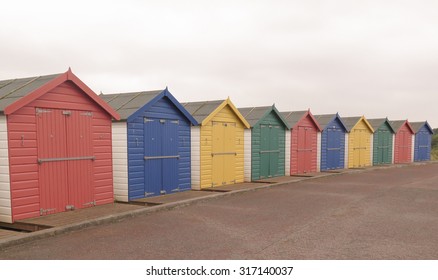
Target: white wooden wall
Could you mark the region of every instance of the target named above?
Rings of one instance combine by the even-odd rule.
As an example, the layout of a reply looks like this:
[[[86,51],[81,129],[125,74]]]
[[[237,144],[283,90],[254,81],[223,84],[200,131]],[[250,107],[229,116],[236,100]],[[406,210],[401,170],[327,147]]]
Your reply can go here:
[[[115,200],[119,201],[128,202],[128,170],[127,133],[127,122],[115,122],[112,126],[112,145],[113,164],[114,192],[114,196]]]
[[[411,162],[414,162],[414,158],[415,146],[415,134],[412,135],[411,148]]]
[[[349,133],[346,133],[345,136],[345,144],[344,159],[344,163],[345,169],[348,169],[349,157]]]
[[[291,156],[291,130],[286,130],[285,133],[285,176],[290,176],[290,172]]]
[[[200,164],[201,160],[200,149],[200,126],[192,126],[191,129],[191,177],[192,189],[199,190],[201,189],[200,184],[201,171]]]
[[[317,172],[320,172],[321,162],[321,140],[322,134],[323,133],[319,132],[317,134]]]
[[[375,134],[371,133],[370,138],[370,165],[373,166],[374,149],[374,135]]]
[[[252,155],[251,153],[252,147],[251,143],[252,139],[251,129],[244,129],[244,181],[247,182],[251,182],[251,167]]]
[[[393,132],[392,137],[392,164],[394,164],[395,147],[395,135]]]
[[[6,116],[0,116],[0,222],[12,223],[11,198],[10,182],[9,165],[8,147],[7,134],[7,125]]]

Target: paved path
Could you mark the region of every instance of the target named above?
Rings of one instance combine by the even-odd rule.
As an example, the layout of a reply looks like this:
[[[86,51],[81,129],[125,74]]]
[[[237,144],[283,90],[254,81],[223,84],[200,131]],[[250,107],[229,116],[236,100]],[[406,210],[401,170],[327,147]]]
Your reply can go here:
[[[429,165],[384,169],[326,177],[282,186],[223,197],[183,207],[128,219],[116,223],[98,226],[5,249],[0,254],[0,259],[438,259],[438,163]]]

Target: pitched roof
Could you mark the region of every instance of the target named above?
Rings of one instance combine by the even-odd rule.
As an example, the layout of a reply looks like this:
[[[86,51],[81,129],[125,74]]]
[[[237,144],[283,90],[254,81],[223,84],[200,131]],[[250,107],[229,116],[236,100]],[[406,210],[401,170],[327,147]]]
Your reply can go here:
[[[291,128],[295,126],[301,119],[303,117],[309,112],[307,111],[291,111],[287,112],[281,112],[282,117],[285,119]]]
[[[295,111],[285,112],[281,112],[281,116],[285,119],[291,129],[293,129],[296,124],[302,119],[308,116],[310,116],[311,119],[315,125],[318,131],[321,131],[321,128],[319,124],[311,113],[309,108],[309,110],[305,111]]]
[[[196,120],[190,114],[175,98],[168,90],[166,87],[164,90],[147,91],[127,93],[107,94],[101,94],[100,96],[121,115],[121,120],[128,120],[135,118],[143,112],[147,110],[162,98],[167,97],[170,101],[192,124],[196,125],[198,124]]]
[[[347,129],[344,123],[342,118],[340,117],[338,113],[334,114],[330,114],[314,115],[314,117],[320,126],[322,130],[326,129],[329,124],[335,119],[337,118],[341,124],[345,131],[347,131]]]
[[[234,113],[236,115],[246,128],[250,128],[250,125],[234,105],[228,97],[227,99],[223,100],[206,101],[192,102],[181,103],[184,108],[195,118],[199,125],[204,125],[209,122],[212,117],[226,106],[229,106]]]
[[[371,126],[372,126],[375,131],[380,127],[386,122],[392,131],[395,133],[395,131],[391,124],[387,118],[376,118],[374,119],[367,119],[367,120]]]
[[[121,120],[125,120],[134,113],[161,93],[164,91],[162,90],[158,90],[154,91],[149,91],[126,93],[102,94],[99,96],[103,99],[113,108],[120,114]]]
[[[33,91],[39,88],[50,81],[63,74],[61,73],[57,74],[32,77],[27,78],[13,79],[8,80],[0,81],[0,111],[3,112],[5,108],[28,94]]]
[[[17,110],[37,99],[54,88],[67,81],[70,81],[76,85],[79,89],[112,117],[115,119],[119,119],[119,115],[115,111],[76,76],[72,72],[70,67],[67,72],[58,74],[39,76],[27,78],[15,79],[0,81],[0,111],[7,115],[14,113]]]
[[[395,121],[390,121],[390,123],[396,134],[399,131],[402,126],[406,123],[409,129],[410,129],[412,133],[415,133],[412,127],[408,121],[406,120],[393,120]]]
[[[198,123],[200,123],[216,110],[215,109],[219,107],[225,100],[215,100],[211,101],[207,101],[191,102],[181,103],[184,108],[195,118]]]
[[[362,117],[358,116],[356,117],[343,117],[343,121],[348,131],[349,133],[353,127],[360,121]]]
[[[274,104],[273,106],[254,107],[238,108],[239,111],[246,120],[247,120],[251,127],[253,127],[258,124],[258,122],[264,118],[267,115],[273,111],[278,117],[283,124],[283,125],[289,129],[289,126],[287,122],[282,116],[280,112],[279,113]]]
[[[426,127],[431,133],[432,134],[433,134],[433,130],[430,126],[427,121],[424,121],[420,122],[409,122],[414,131],[414,133],[417,133],[423,126],[427,126]]]

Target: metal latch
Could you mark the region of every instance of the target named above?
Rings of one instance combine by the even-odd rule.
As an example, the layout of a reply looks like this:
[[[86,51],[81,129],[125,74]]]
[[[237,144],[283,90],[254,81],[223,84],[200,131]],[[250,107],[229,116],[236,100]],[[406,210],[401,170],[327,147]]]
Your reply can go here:
[[[49,212],[54,211],[57,209],[55,208],[50,208],[46,209],[40,208],[40,216],[41,216],[46,213]]]
[[[166,191],[164,190],[160,190],[160,194],[162,195],[166,194]]]
[[[62,113],[64,115],[70,116],[72,114],[71,111],[65,110],[63,110]]]

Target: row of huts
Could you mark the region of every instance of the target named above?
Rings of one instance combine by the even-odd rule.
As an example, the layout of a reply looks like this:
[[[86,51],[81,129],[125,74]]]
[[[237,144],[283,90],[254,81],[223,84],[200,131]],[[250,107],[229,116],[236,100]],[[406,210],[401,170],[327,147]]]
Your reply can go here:
[[[279,112],[274,105],[264,107],[236,108],[230,100],[181,103],[166,89],[156,91],[97,95],[69,70],[64,74],[0,81],[0,222],[11,222],[33,217],[120,201],[126,202],[150,196],[211,187],[280,176],[347,168],[357,168],[375,165],[430,160],[431,138],[433,132],[427,121],[416,123],[359,117],[341,118],[338,114],[313,116],[311,111]]]

